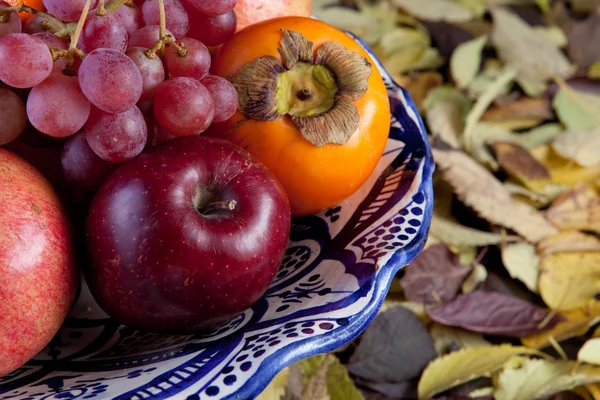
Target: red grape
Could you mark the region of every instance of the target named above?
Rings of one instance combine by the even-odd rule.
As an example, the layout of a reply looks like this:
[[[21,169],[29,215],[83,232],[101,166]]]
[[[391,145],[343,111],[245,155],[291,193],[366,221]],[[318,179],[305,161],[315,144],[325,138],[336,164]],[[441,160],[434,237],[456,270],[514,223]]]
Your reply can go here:
[[[159,38],[159,33],[160,29],[158,25],[150,25],[142,28],[134,32],[130,35],[128,47],[141,47],[149,49],[153,47],[158,42]],[[166,34],[173,36],[171,32],[167,30]]]
[[[27,117],[25,109],[25,105],[19,96],[10,90],[5,88],[0,88],[0,146],[10,142],[19,136],[25,129],[27,125]]]
[[[175,38],[184,38],[190,26],[188,15],[179,0],[164,0],[166,23],[166,28],[174,34]],[[158,25],[160,20],[159,15],[158,0],[147,0],[142,7],[142,11],[144,19],[146,25]]]
[[[188,6],[187,8],[193,7],[199,12],[209,16],[215,16],[223,14],[233,10],[238,0],[183,0]]]
[[[165,70],[162,62],[159,57],[152,58],[148,58],[145,54],[146,49],[139,47],[133,47],[126,50],[126,55],[135,63],[141,74],[143,83],[143,90],[139,101],[144,101],[152,99],[156,92],[157,86],[165,80]]]
[[[210,94],[206,88],[198,81],[192,78],[182,77],[176,77],[160,84],[156,93],[154,100],[153,108],[155,117],[158,123],[173,135],[184,136],[199,134],[208,128],[212,121],[214,114],[214,105]]]
[[[79,41],[79,46],[85,53],[89,53],[98,48],[110,48],[122,52],[126,51],[128,40],[128,34],[125,28],[121,22],[121,18],[114,13],[109,13],[105,15],[97,15],[94,9],[88,16],[81,34]]]
[[[112,49],[97,49],[87,55],[82,62],[78,73],[80,86],[83,92],[93,105],[107,112],[114,113],[123,112],[134,106],[140,98],[143,87],[143,82],[141,74],[134,62],[124,54]]]
[[[73,184],[86,189],[91,192],[95,192],[102,184],[108,176],[118,165],[104,161],[95,154],[87,142],[84,133],[80,132],[68,139],[63,148],[61,160],[62,168],[66,179]]]
[[[32,89],[27,100],[27,114],[32,125],[41,132],[53,137],[66,137],[74,134],[82,128],[87,120],[90,113],[91,105],[82,92],[79,85],[77,77],[71,77],[55,71],[43,82]]]
[[[7,22],[0,22],[0,37],[2,37],[14,33],[22,33],[22,27],[21,20],[17,12],[14,11],[10,13],[10,16]],[[0,9],[7,8],[11,6],[4,1],[0,1]]]
[[[126,4],[118,8],[114,13],[120,18],[123,25],[128,33],[131,34],[144,26],[144,22],[142,13],[140,8],[135,5],[130,6]]]
[[[68,44],[57,36],[49,32],[42,32],[36,33],[33,36],[40,38],[41,40],[45,42],[49,49],[53,48],[57,49],[66,50],[68,49]],[[66,68],[67,62],[66,58],[62,57],[54,62],[53,70],[60,72]]]
[[[94,107],[84,128],[87,142],[95,153],[101,158],[106,161],[116,163],[124,162],[140,154],[144,148],[147,140],[147,126],[142,112],[135,106],[123,113],[115,114],[107,113]]]
[[[211,94],[213,100],[215,112],[213,120],[213,123],[224,122],[234,115],[238,107],[238,94],[234,86],[226,79],[218,76],[209,75],[201,80],[201,82]]]
[[[24,33],[15,33],[0,38],[0,80],[10,86],[18,88],[30,88],[40,83],[49,76],[53,68],[53,64],[52,57],[48,48],[44,42],[40,39]]]
[[[199,13],[195,14],[190,13],[190,18],[195,22],[191,26],[187,35],[187,36],[200,41],[207,46],[215,46],[223,43],[233,36],[236,30],[237,24],[236,13],[232,10],[224,14],[213,16],[206,16]]]
[[[86,0],[42,0],[42,2],[50,14],[64,21],[72,22],[74,21],[78,21],[85,6]],[[89,9],[95,8],[98,0],[93,0]]]
[[[167,43],[165,47],[164,57],[168,73],[174,76],[180,76],[201,79],[208,74],[211,63],[211,56],[205,45],[195,39],[189,38],[185,38],[177,42],[177,44],[184,47],[185,51],[185,55],[181,56],[175,44],[173,43]]]

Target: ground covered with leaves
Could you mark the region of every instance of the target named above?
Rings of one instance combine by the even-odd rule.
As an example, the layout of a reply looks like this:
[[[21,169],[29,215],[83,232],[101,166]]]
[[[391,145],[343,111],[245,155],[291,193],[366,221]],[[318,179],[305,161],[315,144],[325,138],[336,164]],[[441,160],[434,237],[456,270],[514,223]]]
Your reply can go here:
[[[333,353],[306,359],[283,370],[260,396],[259,400],[290,399],[315,400],[400,399],[600,399],[600,1],[590,0],[316,0],[314,15],[337,27],[355,32],[371,46],[398,83],[409,90],[427,124],[437,168],[434,184],[436,202],[429,240],[422,256],[399,273],[379,314],[359,339]]]

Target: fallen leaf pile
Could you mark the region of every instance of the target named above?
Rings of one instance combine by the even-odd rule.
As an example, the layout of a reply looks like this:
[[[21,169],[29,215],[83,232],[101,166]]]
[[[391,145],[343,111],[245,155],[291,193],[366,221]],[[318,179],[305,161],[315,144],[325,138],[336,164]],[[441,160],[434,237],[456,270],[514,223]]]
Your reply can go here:
[[[370,46],[396,81],[410,92],[426,123],[437,167],[434,179],[435,203],[430,235],[424,252],[410,265],[399,272],[378,315],[358,339],[332,353],[302,360],[283,370],[260,396],[259,400],[495,399],[499,400],[566,399],[600,400],[600,0],[314,0],[314,14],[326,22],[357,34]]]

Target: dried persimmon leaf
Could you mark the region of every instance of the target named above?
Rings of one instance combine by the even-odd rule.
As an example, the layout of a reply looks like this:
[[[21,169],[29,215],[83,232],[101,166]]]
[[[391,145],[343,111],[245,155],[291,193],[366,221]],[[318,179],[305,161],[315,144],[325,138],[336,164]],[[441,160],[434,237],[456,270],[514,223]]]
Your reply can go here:
[[[474,12],[470,9],[458,3],[448,0],[428,0],[426,3],[421,0],[392,0],[393,4],[403,9],[410,14],[420,19],[431,21],[462,22],[471,20],[474,16]]]
[[[600,126],[592,129],[586,130],[567,131],[562,135],[558,136],[554,141],[552,145],[555,152],[565,158],[572,160],[584,167],[596,166],[600,164]]]
[[[457,296],[454,300],[426,309],[427,313],[433,321],[444,325],[461,328],[476,332],[498,336],[509,337],[521,337],[549,329],[561,320],[560,316],[549,318],[548,311],[517,297],[497,292],[477,291]]]
[[[505,267],[513,279],[517,279],[524,283],[528,289],[535,293],[538,293],[539,258],[536,252],[536,248],[532,244],[521,242],[504,246],[502,250],[502,260]]]
[[[534,208],[524,203],[519,202],[513,199],[503,185],[486,169],[464,153],[456,150],[447,150],[433,149],[434,158],[445,178],[453,187],[459,199],[472,208],[482,217],[493,223],[512,229],[529,241],[536,242],[546,237],[551,236],[557,233],[557,229],[548,222],[541,213]]]
[[[574,230],[563,231],[556,235],[547,238],[541,241],[537,245],[537,251],[540,256],[543,256],[559,252],[575,252],[600,251],[600,239],[599,235],[595,235]]]
[[[481,334],[472,332],[458,328],[454,328],[435,323],[434,322],[430,328],[430,334],[434,342],[434,345],[438,354],[442,355],[452,352],[457,347],[461,349],[467,348],[491,346],[491,343],[485,340]]]
[[[552,183],[550,174],[547,168],[540,162],[532,156],[528,150],[523,147],[513,143],[507,142],[496,142],[492,144],[497,159],[499,163],[508,173],[516,178],[520,181],[527,187],[533,190],[540,190]]]
[[[450,65],[452,76],[454,80],[459,88],[464,88],[468,87],[476,76],[481,64],[482,52],[487,40],[487,36],[481,36],[459,45],[453,53],[450,59]]]
[[[547,218],[556,226],[562,230],[586,230],[600,233],[600,190],[589,184],[580,183],[569,191],[563,194],[557,198],[546,212]]]
[[[586,341],[583,345],[578,352],[577,357],[577,361],[584,362],[590,364],[600,365],[600,338],[593,338]]]
[[[465,226],[434,214],[431,223],[430,234],[434,236],[447,245],[452,246],[481,246],[496,245],[504,242],[513,242],[519,240],[519,236],[509,235],[502,235],[499,233],[486,232]]]
[[[537,350],[505,344],[490,347],[486,346],[463,349],[438,358],[431,362],[424,371],[419,382],[418,399],[430,399],[435,395],[456,386],[482,376],[490,376],[514,356],[521,354],[540,354]]]

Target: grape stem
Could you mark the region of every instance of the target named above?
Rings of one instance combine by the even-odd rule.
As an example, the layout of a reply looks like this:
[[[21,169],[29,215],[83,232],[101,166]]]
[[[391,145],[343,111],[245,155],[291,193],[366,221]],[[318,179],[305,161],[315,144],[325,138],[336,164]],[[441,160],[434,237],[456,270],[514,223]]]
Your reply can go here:
[[[77,24],[73,23],[66,23],[52,15],[47,13],[22,4],[16,6],[0,9],[0,22],[7,22],[10,15],[13,11],[20,12],[25,12],[38,15],[47,20],[42,22],[42,26],[45,30],[49,31],[62,38],[68,37],[74,30]]]
[[[164,0],[158,0],[159,16],[159,39],[155,45],[152,48],[145,51],[145,54],[148,58],[153,59],[156,57],[156,52],[160,50],[161,54],[164,50],[165,43],[170,43],[174,41],[174,38],[166,33],[166,16],[165,11]]]
[[[131,7],[135,6],[131,0],[108,0],[110,1],[106,2],[105,8],[108,12],[112,12],[117,11],[120,7],[125,5],[126,6]]]
[[[99,16],[103,16],[107,15],[107,11],[105,7],[105,0],[99,0],[99,2],[96,11],[96,15]]]

